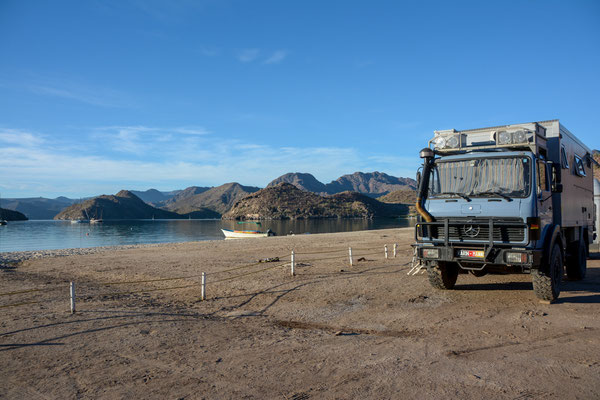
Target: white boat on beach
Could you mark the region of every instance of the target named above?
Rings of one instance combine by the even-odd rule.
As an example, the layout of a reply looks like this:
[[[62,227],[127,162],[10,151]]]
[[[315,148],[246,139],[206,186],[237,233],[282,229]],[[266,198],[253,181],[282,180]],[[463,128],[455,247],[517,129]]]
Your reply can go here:
[[[241,230],[221,229],[226,238],[226,239],[231,238],[250,238],[274,236],[276,234],[269,229],[264,232],[256,230]],[[237,223],[241,225],[244,224],[253,224],[259,226],[262,224],[260,222],[246,221],[241,221]]]
[[[274,236],[274,234],[270,229],[265,232],[249,230],[237,230],[221,229],[226,238],[227,239],[232,238],[230,239],[237,238],[250,238],[263,237]]]

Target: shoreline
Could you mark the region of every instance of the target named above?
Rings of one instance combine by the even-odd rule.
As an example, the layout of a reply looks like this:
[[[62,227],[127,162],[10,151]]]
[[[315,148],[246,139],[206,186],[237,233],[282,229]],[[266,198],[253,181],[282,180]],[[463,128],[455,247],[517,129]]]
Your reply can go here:
[[[0,268],[11,267],[24,261],[47,258],[88,255],[114,251],[132,250],[142,248],[170,247],[175,245],[196,244],[215,242],[219,243],[224,242],[230,243],[239,241],[271,239],[275,238],[322,235],[332,235],[350,233],[373,232],[381,231],[414,229],[414,227],[401,227],[399,228],[390,228],[369,230],[342,232],[338,232],[316,233],[308,235],[304,234],[279,236],[264,238],[254,238],[230,240],[222,239],[214,239],[198,241],[168,242],[154,243],[145,243],[126,245],[101,246],[57,249],[48,249],[17,251],[0,252]]]

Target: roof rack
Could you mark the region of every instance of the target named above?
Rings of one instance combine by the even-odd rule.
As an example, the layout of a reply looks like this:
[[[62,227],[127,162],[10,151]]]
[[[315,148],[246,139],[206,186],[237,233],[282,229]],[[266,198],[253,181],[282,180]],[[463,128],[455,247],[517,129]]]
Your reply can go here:
[[[433,146],[433,150],[439,154],[458,154],[475,151],[529,150],[538,154],[540,146],[545,149],[546,145],[546,129],[536,121],[532,123],[518,124],[501,126],[460,131],[454,129],[434,131],[435,136],[429,141],[429,147]]]

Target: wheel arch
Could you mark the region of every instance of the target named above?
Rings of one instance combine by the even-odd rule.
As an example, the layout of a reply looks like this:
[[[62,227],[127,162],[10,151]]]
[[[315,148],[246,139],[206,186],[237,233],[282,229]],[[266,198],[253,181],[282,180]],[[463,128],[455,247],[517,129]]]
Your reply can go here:
[[[559,245],[562,257],[564,263],[566,244],[564,236],[562,233],[560,225],[554,224],[548,228],[544,239],[544,243],[542,261],[540,265],[541,270],[547,271],[549,267],[549,261],[554,244],[556,243]]]

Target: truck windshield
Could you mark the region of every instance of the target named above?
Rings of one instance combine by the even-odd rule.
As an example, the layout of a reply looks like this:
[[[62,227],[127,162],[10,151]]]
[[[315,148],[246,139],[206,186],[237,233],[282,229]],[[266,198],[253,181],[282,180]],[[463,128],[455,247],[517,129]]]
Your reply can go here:
[[[429,197],[449,197],[456,196],[481,197],[498,195],[502,197],[526,197],[530,194],[531,180],[531,160],[526,157],[491,157],[465,160],[453,160],[449,161],[437,160],[432,171],[429,192]]]

